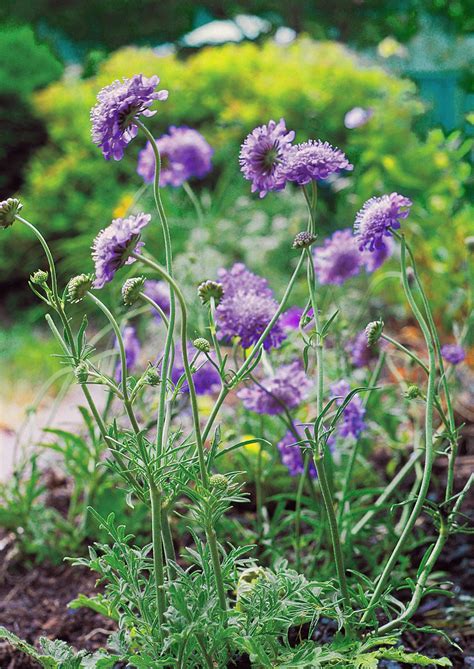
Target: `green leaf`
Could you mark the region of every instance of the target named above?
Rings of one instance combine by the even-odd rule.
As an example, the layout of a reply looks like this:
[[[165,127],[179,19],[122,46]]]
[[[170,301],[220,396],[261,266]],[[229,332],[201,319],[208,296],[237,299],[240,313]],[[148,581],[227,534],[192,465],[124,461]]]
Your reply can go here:
[[[451,661],[447,658],[431,658],[419,653],[406,652],[403,648],[398,648],[396,649],[389,649],[383,650],[379,656],[382,659],[394,660],[413,665],[417,664],[421,666],[431,666],[452,667]]]
[[[110,604],[103,595],[98,595],[93,597],[89,597],[83,594],[80,594],[68,604],[68,608],[72,609],[87,608],[92,610],[106,617],[115,621],[118,621],[119,617],[117,612],[111,609]]]

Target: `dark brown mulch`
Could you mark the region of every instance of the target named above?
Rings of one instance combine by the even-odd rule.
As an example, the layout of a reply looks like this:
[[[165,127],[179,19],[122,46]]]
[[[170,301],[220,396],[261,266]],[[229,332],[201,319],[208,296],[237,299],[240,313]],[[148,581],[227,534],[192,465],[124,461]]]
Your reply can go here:
[[[66,605],[80,593],[88,595],[93,594],[96,577],[85,568],[66,565],[56,566],[40,565],[31,570],[18,566],[3,573],[0,585],[0,624],[30,643],[35,644],[40,636],[63,640],[80,649],[94,650],[105,645],[108,636],[115,627],[113,622],[87,609],[71,610]],[[12,648],[8,643],[0,641],[0,668],[5,669],[30,669],[38,667],[37,663]]]

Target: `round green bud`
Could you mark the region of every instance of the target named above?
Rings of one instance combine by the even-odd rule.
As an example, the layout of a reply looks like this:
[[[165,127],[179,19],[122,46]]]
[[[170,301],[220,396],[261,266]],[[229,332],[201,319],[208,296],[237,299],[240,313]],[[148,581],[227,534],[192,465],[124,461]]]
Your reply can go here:
[[[150,364],[146,371],[144,376],[144,380],[146,384],[152,386],[156,386],[160,384],[161,378],[156,367]]]
[[[312,233],[308,231],[303,231],[298,233],[295,237],[293,242],[292,247],[296,249],[309,248],[316,240],[316,236]]]
[[[414,384],[410,384],[407,389],[405,396],[406,398],[411,400],[416,399],[422,397],[422,393],[419,387]]]
[[[41,270],[37,270],[37,271],[32,274],[31,273],[30,279],[31,283],[38,285],[44,285],[47,283],[48,279],[48,272]]]
[[[210,303],[211,299],[214,298],[215,304],[219,304],[224,294],[224,290],[222,284],[218,282],[210,280],[207,280],[200,284],[198,288],[198,295],[203,305]]]
[[[365,329],[365,333],[367,341],[367,345],[370,347],[374,346],[375,344],[380,338],[383,332],[384,327],[384,323],[381,319],[379,320],[370,322]]]
[[[211,347],[209,341],[206,339],[201,337],[196,339],[193,342],[193,346],[198,350],[205,353],[209,353]]]
[[[211,488],[218,492],[225,492],[228,488],[229,483],[229,479],[225,476],[221,474],[215,474],[210,477],[209,482]]]
[[[15,198],[7,198],[9,199],[0,202],[0,228],[6,228],[13,225],[16,216],[22,208],[23,206],[19,200]]]
[[[81,361],[75,368],[74,372],[76,379],[79,384],[86,384],[89,374],[89,369],[87,364],[85,361]]]
[[[126,280],[122,288],[122,295],[123,301],[126,306],[132,306],[139,298],[140,292],[142,292],[145,282],[145,277],[135,277]]]
[[[70,279],[67,286],[67,290],[68,298],[71,303],[78,303],[83,299],[92,286],[93,282],[93,275],[84,273]]]

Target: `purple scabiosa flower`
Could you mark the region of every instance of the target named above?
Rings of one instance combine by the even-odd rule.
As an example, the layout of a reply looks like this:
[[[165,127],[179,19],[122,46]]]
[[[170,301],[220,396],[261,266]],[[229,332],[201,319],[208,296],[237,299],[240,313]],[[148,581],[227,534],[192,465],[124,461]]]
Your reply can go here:
[[[218,372],[204,354],[199,354],[193,366],[197,370],[193,375],[193,379],[196,392],[199,395],[211,394],[219,391],[221,386],[221,380]],[[176,384],[184,372],[184,368],[181,351],[177,349],[175,355],[175,359],[171,377],[173,383]],[[196,352],[193,346],[189,343],[188,350],[188,356],[190,363]],[[189,387],[186,379],[181,386],[181,392],[189,392]]]
[[[394,243],[392,237],[386,237],[385,239],[381,240],[380,245],[372,251],[365,249],[361,252],[363,265],[368,273],[372,273],[382,266],[385,261],[393,254],[394,248]]]
[[[368,249],[370,251],[381,248],[384,241],[383,238],[391,235],[390,229],[396,229],[400,228],[400,219],[404,219],[408,216],[410,208],[412,204],[411,200],[395,192],[388,195],[383,195],[380,197],[374,197],[365,202],[361,210],[357,213],[354,226],[354,230],[360,250]]]
[[[459,364],[465,360],[466,356],[465,350],[462,346],[455,344],[446,344],[441,347],[441,353],[443,358],[448,362],[454,365]]]
[[[314,180],[322,180],[334,173],[343,170],[352,170],[353,166],[349,162],[344,153],[340,150],[332,146],[327,142],[323,142],[319,140],[309,140],[309,141],[292,146],[285,160],[284,172],[287,180],[293,181],[301,186],[309,183]]]
[[[285,331],[297,330],[299,327],[301,316],[303,315],[304,309],[296,306],[294,306],[283,312],[278,322]]]
[[[372,108],[354,107],[345,114],[344,120],[344,124],[346,128],[351,129],[355,129],[361,127],[367,123],[372,117],[374,112]]]
[[[248,348],[256,343],[279,307],[266,280],[249,271],[243,263],[237,263],[230,270],[220,269],[219,274],[219,280],[223,287],[224,293],[221,301],[216,309],[216,323],[218,327],[218,337],[222,340],[229,340],[235,337],[240,337],[240,343],[243,348]],[[264,348],[278,347],[287,336],[278,320],[269,333],[264,343]]]
[[[140,355],[141,347],[134,327],[129,325],[130,326],[125,326],[122,332],[122,337],[124,345],[128,373],[132,371],[136,364]],[[121,363],[119,359],[116,368],[116,378],[117,382],[121,382],[122,378],[121,367]],[[118,344],[116,340],[115,344],[115,348],[118,348]]]
[[[304,474],[304,462],[301,450],[301,446],[297,442],[305,439],[303,428],[297,425],[297,431],[301,438],[296,440],[296,435],[289,431],[286,434],[278,443],[277,447],[280,453],[282,464],[287,467],[289,473],[292,477]],[[311,455],[308,470],[313,479],[317,477],[317,472]]]
[[[311,384],[303,369],[300,361],[294,361],[293,363],[281,366],[271,378],[263,380],[259,385],[252,384],[236,393],[246,408],[260,414],[276,415],[283,412],[285,408],[294,409],[307,397]]]
[[[361,398],[356,394],[350,401],[343,411],[343,419],[337,430],[339,436],[344,438],[349,437],[357,439],[366,428],[366,423],[364,422],[365,410]],[[350,392],[350,386],[348,382],[344,380],[340,380],[330,386],[331,396],[333,398],[338,397],[336,404],[341,406],[345,398]]]
[[[151,215],[141,213],[136,215],[131,215],[126,218],[115,218],[108,227],[100,231],[92,244],[92,257],[95,263],[95,270],[96,278],[93,284],[94,288],[101,288],[114,277],[116,271],[125,265],[132,264],[136,260],[130,257],[131,253],[140,251],[143,244],[140,240],[141,230],[151,221]]]
[[[151,280],[147,280],[143,292],[157,304],[168,317],[170,310],[170,293],[168,284],[164,281]],[[160,316],[154,308],[154,316],[160,321]]]
[[[378,347],[375,346],[369,347],[365,330],[361,330],[354,338],[350,340],[346,347],[346,350],[350,357],[352,365],[357,368],[367,367],[374,358]]]
[[[149,109],[155,100],[167,100],[168,90],[155,91],[160,81],[158,76],[146,77],[139,73],[131,78],[125,78],[121,81],[117,80],[100,91],[97,96],[98,103],[91,109],[92,136],[93,142],[101,148],[105,158],[119,160],[123,157],[124,149],[129,142],[137,135],[138,128],[134,120],[141,115],[149,118],[157,112]]]
[[[294,131],[288,131],[285,124],[285,120],[283,118],[277,123],[271,119],[267,125],[263,125],[256,128],[249,134],[242,145],[239,158],[242,173],[246,179],[252,182],[251,192],[259,192],[261,199],[270,191],[278,191],[283,189],[287,181],[282,167],[295,135]]]
[[[356,275],[360,272],[362,260],[360,252],[356,241],[350,229],[337,230],[329,239],[326,239],[323,246],[314,248],[313,253],[315,271],[318,279],[321,284],[328,284],[341,285],[348,279]]]
[[[180,186],[191,177],[202,178],[208,174],[212,167],[211,161],[213,150],[206,140],[198,131],[185,127],[176,127],[172,126],[167,133],[156,140],[161,159],[160,186],[170,185],[176,187]],[[139,154],[137,172],[148,183],[153,182],[155,171],[155,160],[153,151],[150,141]]]

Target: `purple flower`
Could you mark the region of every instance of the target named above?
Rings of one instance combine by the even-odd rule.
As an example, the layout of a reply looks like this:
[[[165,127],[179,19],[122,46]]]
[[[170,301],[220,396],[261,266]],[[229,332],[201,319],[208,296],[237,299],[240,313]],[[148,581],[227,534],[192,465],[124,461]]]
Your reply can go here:
[[[394,249],[394,243],[392,237],[386,237],[385,239],[381,240],[380,245],[372,251],[365,249],[361,252],[362,258],[362,262],[365,266],[366,272],[371,273],[378,269],[392,254]]]
[[[204,354],[199,354],[193,366],[197,370],[193,375],[193,379],[196,392],[199,395],[204,395],[214,393],[219,391],[221,386],[221,380],[218,372]],[[173,383],[176,384],[181,376],[184,374],[184,368],[181,350],[177,349],[175,355],[175,359],[171,377]],[[188,347],[188,355],[190,363],[196,352],[191,343]],[[189,387],[186,379],[181,386],[181,392],[189,392]]]
[[[266,280],[250,272],[243,263],[237,263],[229,270],[219,269],[219,281],[223,284],[224,294],[222,300],[216,310],[216,323],[219,329],[218,334],[220,340],[229,340],[235,337],[240,337],[240,343],[243,348],[247,348],[255,344],[258,340],[277,310],[278,305]],[[265,339],[264,348],[278,347],[287,336],[278,320]]]
[[[367,123],[373,115],[373,109],[369,108],[355,107],[348,111],[345,115],[344,119],[344,123],[345,127],[349,129],[353,129],[361,127]]]
[[[282,464],[286,466],[290,475],[294,477],[303,474],[304,470],[304,462],[301,449],[304,444],[300,445],[296,442],[305,440],[303,428],[297,425],[297,431],[301,439],[296,439],[294,434],[288,431],[284,437],[278,442],[277,447],[280,453]],[[317,477],[317,472],[311,454],[310,455],[309,466],[308,471],[313,478]]]
[[[367,338],[365,330],[361,330],[347,345],[346,350],[350,356],[351,362],[354,367],[359,368],[368,366],[375,356],[375,351],[377,347],[368,347]]]
[[[128,372],[132,371],[138,360],[141,349],[140,343],[137,337],[135,328],[132,326],[125,326],[122,332],[122,337],[124,345],[127,368]],[[118,361],[116,369],[116,378],[117,382],[121,382],[122,378],[121,367],[121,361]],[[116,340],[115,344],[115,348],[118,348],[118,344]]]
[[[171,126],[168,132],[156,140],[161,159],[160,186],[170,185],[176,187],[181,186],[184,182],[193,177],[202,178],[212,169],[211,158],[213,154],[213,149],[201,134],[195,130],[185,127],[177,127]],[[155,160],[152,146],[149,141],[139,154],[137,171],[147,184],[153,182],[155,171]]]
[[[315,247],[313,251],[315,271],[318,279],[321,284],[328,284],[341,285],[348,279],[356,275],[360,272],[362,260],[360,252],[356,241],[350,229],[345,229],[334,232],[330,238],[325,240],[324,246],[320,247]]]
[[[448,362],[454,365],[459,364],[465,360],[466,356],[465,350],[462,346],[455,344],[446,344],[441,347],[441,353],[443,358]]]
[[[260,414],[276,415],[283,412],[285,408],[294,409],[307,397],[311,384],[302,367],[300,361],[294,361],[293,363],[281,366],[271,378],[263,380],[259,385],[253,384],[239,391],[237,395],[242,401],[246,408]]]
[[[143,292],[157,304],[163,311],[165,315],[169,315],[170,309],[170,293],[168,284],[164,281],[151,280],[147,280]],[[154,316],[159,320],[161,319],[158,313],[154,308]]]
[[[352,170],[353,166],[349,162],[344,153],[340,150],[331,146],[328,142],[323,142],[319,140],[309,140],[309,141],[292,146],[286,157],[284,171],[287,180],[293,181],[302,186],[309,183],[314,180],[326,179],[330,175],[341,170]]]
[[[242,173],[246,179],[252,182],[251,192],[259,192],[261,199],[270,191],[279,191],[285,187],[286,179],[282,167],[295,135],[294,131],[287,131],[283,117],[277,124],[271,119],[268,124],[257,127],[249,134],[242,145],[239,158]]]
[[[339,436],[344,438],[349,437],[357,439],[366,428],[366,423],[364,422],[365,410],[361,399],[359,395],[355,395],[350,401],[343,411],[343,419],[337,430]],[[336,404],[340,407],[343,403],[345,398],[350,392],[350,387],[347,381],[341,380],[330,386],[331,398],[338,397]]]
[[[390,229],[396,229],[400,228],[400,219],[404,219],[408,216],[410,208],[412,204],[411,200],[395,192],[388,195],[383,195],[380,197],[374,197],[365,202],[361,210],[357,213],[354,226],[354,231],[361,251],[367,249],[372,252],[375,249],[380,249],[384,241],[384,237],[392,235]]]
[[[299,327],[300,320],[303,313],[305,309],[295,306],[294,306],[283,312],[278,322],[285,331],[297,330]]]
[[[95,270],[96,278],[93,284],[94,288],[101,288],[114,277],[116,271],[125,265],[132,264],[136,260],[130,257],[131,253],[140,251],[143,244],[140,240],[141,230],[151,221],[151,215],[141,213],[136,215],[131,215],[126,218],[115,218],[108,227],[100,231],[92,244],[92,257],[95,263]]]
[[[148,78],[140,74],[134,75],[131,79],[125,78],[121,81],[117,80],[100,91],[97,96],[98,103],[91,109],[92,136],[93,142],[101,147],[104,156],[108,161],[111,157],[118,161],[123,157],[124,149],[129,142],[137,135],[138,128],[134,120],[141,115],[149,118],[157,112],[149,109],[155,100],[166,100],[168,96],[167,90],[155,91],[160,79],[156,76]]]

